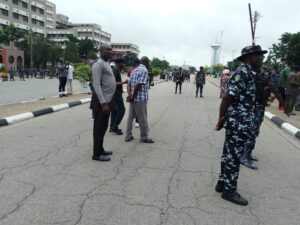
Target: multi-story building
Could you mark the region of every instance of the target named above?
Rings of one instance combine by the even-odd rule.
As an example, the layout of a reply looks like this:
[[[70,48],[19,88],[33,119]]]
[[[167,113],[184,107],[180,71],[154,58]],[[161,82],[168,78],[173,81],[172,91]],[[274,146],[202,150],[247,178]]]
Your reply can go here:
[[[40,34],[46,36],[47,30],[55,28],[56,22],[56,5],[46,0],[0,0],[0,11],[1,9],[0,18],[0,26],[2,29],[6,26],[13,24],[16,27],[25,30]]]
[[[107,32],[103,31],[101,26],[97,24],[87,23],[70,23],[67,16],[61,14],[57,14],[57,24],[56,29],[50,30],[48,32],[48,38],[49,38],[53,41],[61,45],[63,45],[66,40],[68,40],[67,35],[72,35],[80,40],[83,39],[87,38],[91,40],[95,40],[96,46],[99,46],[104,43],[109,43],[110,45],[111,40],[111,36],[112,35]]]
[[[113,57],[122,57],[126,55],[130,52],[134,53],[138,55],[139,53],[139,47],[137,45],[130,43],[112,43],[111,46],[112,44],[113,53]]]

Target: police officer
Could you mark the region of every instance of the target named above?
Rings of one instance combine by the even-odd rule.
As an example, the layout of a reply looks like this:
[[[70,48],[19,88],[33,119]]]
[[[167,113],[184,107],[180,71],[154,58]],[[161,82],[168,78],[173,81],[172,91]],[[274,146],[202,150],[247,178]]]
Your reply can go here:
[[[255,86],[256,84],[256,94],[255,103],[256,111],[255,109],[254,128],[254,136],[249,136],[248,140],[246,141],[245,148],[244,152],[241,158],[241,164],[242,164],[248,168],[256,170],[257,168],[256,164],[252,161],[258,161],[258,158],[252,155],[252,151],[254,150],[256,142],[256,139],[259,135],[260,128],[263,121],[264,117],[265,108],[267,104],[267,101],[271,93],[272,92],[281,104],[285,104],[274,85],[272,84],[272,80],[263,73],[259,73],[256,79]]]
[[[175,94],[177,94],[177,91],[179,85],[179,92],[181,95],[182,91],[181,93],[182,88],[182,84],[184,80],[184,74],[181,67],[180,66],[178,70],[175,74],[175,77],[174,78],[176,86],[175,87]]]
[[[256,88],[255,83],[257,76],[257,72],[261,66],[264,58],[264,54],[268,52],[261,49],[260,45],[253,45],[242,48],[241,55],[237,59],[242,62],[241,66],[236,70],[229,79],[227,92],[223,98],[220,106],[219,119],[215,129],[220,131],[223,127],[226,129],[224,146],[221,161],[221,171],[219,175],[219,179],[215,189],[218,192],[222,192],[222,198],[238,205],[247,205],[248,201],[237,192],[237,182],[239,174],[240,159],[245,149],[245,144],[249,137],[255,135],[253,131],[255,114],[255,96]]]
[[[198,96],[198,92],[200,88],[200,97],[203,98],[202,92],[203,94],[203,88],[205,84],[205,79],[206,81],[205,77],[204,68],[205,67],[201,66],[199,71],[197,72],[195,81],[196,83],[196,94],[195,98],[196,97]]]

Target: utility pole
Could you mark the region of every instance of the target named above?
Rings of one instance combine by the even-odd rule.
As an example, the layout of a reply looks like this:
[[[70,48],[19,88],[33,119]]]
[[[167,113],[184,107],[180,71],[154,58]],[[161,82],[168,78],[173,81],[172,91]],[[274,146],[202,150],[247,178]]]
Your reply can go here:
[[[252,14],[251,5],[252,4],[248,3],[249,12],[250,22],[251,27],[252,41],[252,45],[255,45],[255,33],[253,25],[253,21]]]

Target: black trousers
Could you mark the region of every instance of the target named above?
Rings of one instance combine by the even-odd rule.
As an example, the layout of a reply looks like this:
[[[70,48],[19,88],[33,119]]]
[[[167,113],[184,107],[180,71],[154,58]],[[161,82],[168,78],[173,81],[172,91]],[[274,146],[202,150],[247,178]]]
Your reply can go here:
[[[201,84],[196,84],[196,98],[198,96],[199,88],[200,90],[200,96],[202,96],[203,89],[203,85]]]
[[[65,88],[67,80],[67,77],[59,77],[59,92],[65,92]]]
[[[178,85],[179,87],[179,93],[181,93],[182,86],[182,82],[176,82],[175,93],[177,93]]]
[[[110,128],[114,129],[118,129],[118,127],[122,120],[124,116],[125,112],[125,107],[123,99],[122,94],[118,93],[116,93],[114,97],[115,105],[115,109],[111,114],[111,119]]]
[[[103,144],[104,137],[107,130],[109,121],[110,113],[103,113],[103,111],[101,109],[96,111],[94,109],[93,113],[94,117],[93,136],[93,156],[97,157],[100,156],[103,151],[104,151]]]

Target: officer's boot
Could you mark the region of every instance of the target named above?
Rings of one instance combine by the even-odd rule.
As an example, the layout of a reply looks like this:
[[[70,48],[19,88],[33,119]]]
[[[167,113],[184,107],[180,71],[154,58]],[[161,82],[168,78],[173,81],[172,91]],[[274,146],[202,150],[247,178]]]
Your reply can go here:
[[[222,194],[222,198],[235,204],[239,205],[246,206],[248,203],[247,199],[246,199],[240,195],[237,191],[231,192],[227,192],[229,191],[224,190]]]

